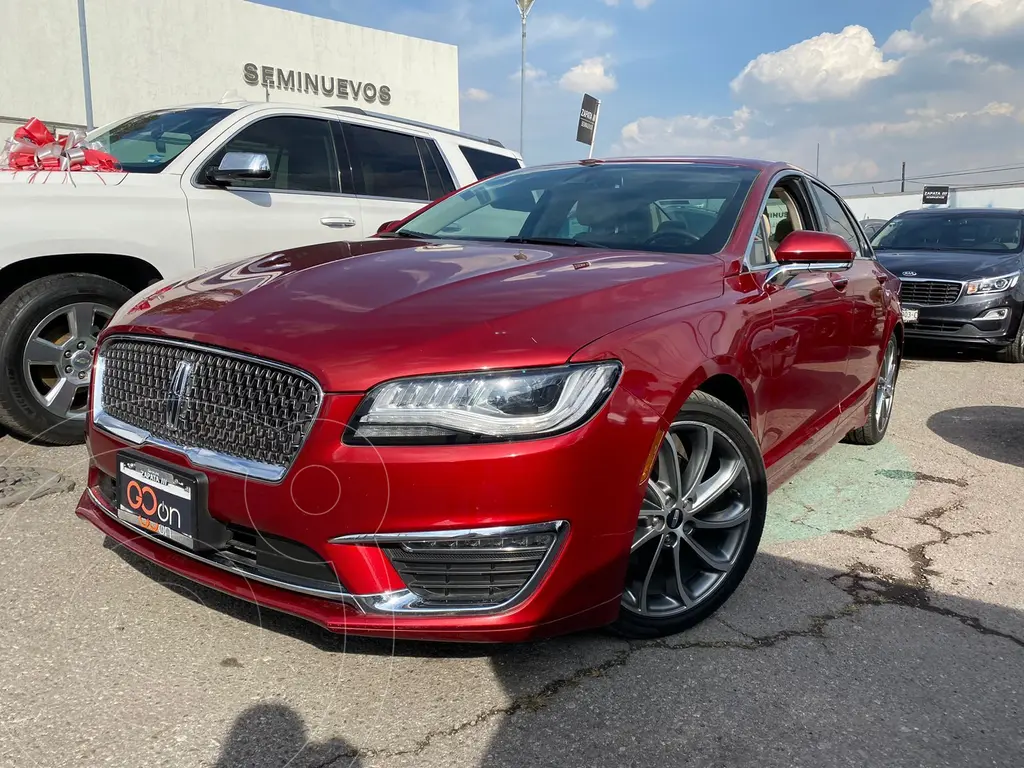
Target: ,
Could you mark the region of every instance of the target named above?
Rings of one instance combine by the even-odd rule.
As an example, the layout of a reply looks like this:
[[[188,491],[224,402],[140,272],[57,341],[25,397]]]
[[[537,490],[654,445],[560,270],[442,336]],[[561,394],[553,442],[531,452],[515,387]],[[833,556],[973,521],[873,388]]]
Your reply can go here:
[[[88,423],[89,476],[77,513],[129,549],[197,582],[314,621],[336,632],[442,640],[519,641],[610,624],[628,637],[652,637],[680,631],[710,616],[739,586],[758,548],[769,493],[840,439],[867,445],[883,440],[892,413],[903,338],[897,279],[881,268],[845,204],[828,188],[794,167],[742,159],[650,159],[588,161],[513,171],[475,184],[386,227],[375,238],[282,250],[143,291],[113,317],[101,336]],[[161,483],[152,496],[180,510],[180,523],[142,520],[124,505],[125,463]]]
[[[1024,210],[990,209],[952,209],[908,211],[890,220],[873,238],[873,246],[879,261],[901,280],[901,298],[908,337],[942,344],[994,349],[1005,362],[1024,363],[1024,288],[1020,279],[1024,263]]]
[[[522,166],[521,158],[495,141],[336,104],[324,109],[290,104],[231,102],[148,111],[97,129],[86,138],[118,160],[122,173],[0,172],[0,326],[6,330],[0,339],[0,426],[43,443],[66,444],[83,440],[87,396],[97,335],[125,299],[150,284],[266,252],[304,244],[356,240],[372,235],[384,222],[399,219],[469,183]]]

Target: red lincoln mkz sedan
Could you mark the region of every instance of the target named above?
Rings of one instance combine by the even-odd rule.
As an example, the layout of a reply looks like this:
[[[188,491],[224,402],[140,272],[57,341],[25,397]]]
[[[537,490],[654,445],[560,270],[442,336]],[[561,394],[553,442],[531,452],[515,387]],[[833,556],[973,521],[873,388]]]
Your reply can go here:
[[[889,423],[903,339],[897,280],[881,267],[841,198],[806,173],[787,165],[718,158],[587,161],[511,172],[473,185],[364,241],[316,245],[268,255],[151,289],[122,307],[99,340],[88,430],[92,466],[77,513],[128,549],[194,581],[347,633],[452,640],[516,641],[610,624],[626,636],[651,637],[678,632],[711,615],[739,585],[759,546],[769,492],[841,439],[868,445],[881,440]]]

